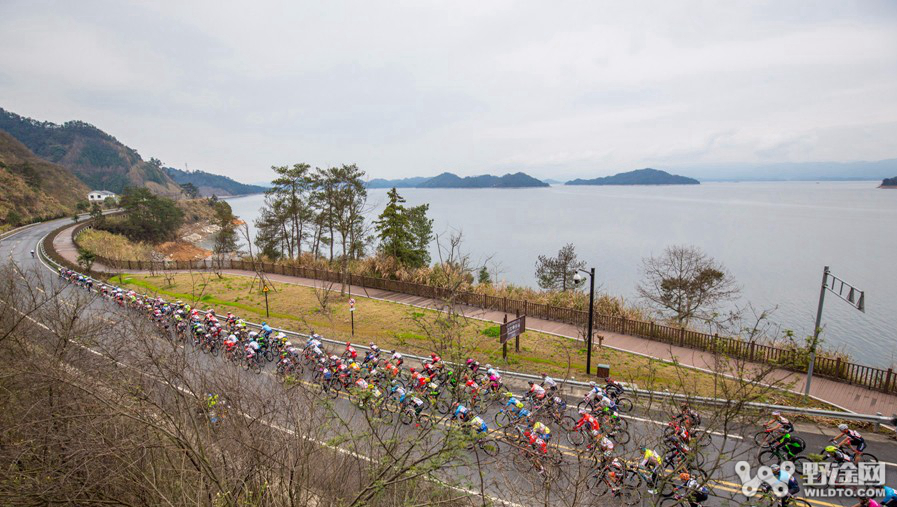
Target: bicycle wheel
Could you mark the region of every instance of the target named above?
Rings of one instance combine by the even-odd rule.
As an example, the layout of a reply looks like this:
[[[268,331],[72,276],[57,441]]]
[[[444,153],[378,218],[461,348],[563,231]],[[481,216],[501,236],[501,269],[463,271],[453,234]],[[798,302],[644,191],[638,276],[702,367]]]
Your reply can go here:
[[[438,412],[443,415],[447,415],[451,409],[451,405],[450,402],[442,398],[436,400],[435,408]]]
[[[623,430],[619,430],[608,436],[617,443],[624,446],[629,442],[631,437],[628,431]]]
[[[616,399],[616,404],[619,411],[623,413],[629,413],[633,408],[633,403],[630,399],[623,397]]]
[[[584,410],[591,411],[592,408],[590,403],[585,400],[582,401],[577,404],[577,410]]]
[[[602,473],[595,473],[594,475],[590,475],[586,480],[586,489],[592,494],[596,496],[603,496],[609,489]]]
[[[575,447],[579,447],[583,445],[585,441],[585,433],[581,428],[580,430],[576,430],[567,433],[567,439],[570,444]]]
[[[422,430],[426,430],[431,427],[432,423],[430,416],[424,413],[420,413],[417,417],[417,424]]]
[[[614,421],[613,426],[619,430],[626,431],[628,431],[628,421],[619,417],[617,417]]]
[[[792,498],[787,502],[788,507],[810,507],[811,504],[805,500],[797,498]]]
[[[484,439],[479,442],[478,446],[487,456],[494,457],[498,455],[500,451],[499,444],[496,440],[490,439]]]
[[[759,453],[758,458],[759,464],[768,466],[774,463],[777,464],[781,463],[781,459],[777,452],[768,449]]]
[[[559,425],[564,431],[568,432],[573,431],[576,424],[576,420],[570,416],[564,416],[559,420]]]
[[[761,431],[754,434],[753,439],[755,444],[762,448],[767,448],[770,444],[768,440],[769,433],[765,431]]]
[[[413,420],[414,416],[412,410],[406,410],[401,412],[399,416],[399,421],[404,425],[410,424]]]
[[[878,458],[872,454],[868,454],[864,452],[860,457],[859,460],[860,462],[871,463],[876,463],[878,462]]]
[[[629,487],[623,487],[622,489],[618,490],[614,497],[618,498],[624,505],[630,506],[634,506],[640,504],[641,500],[641,494],[639,490],[635,488]]]
[[[253,372],[257,374],[257,375],[261,373],[261,365],[260,363],[256,361],[252,361],[251,364],[251,368]]]
[[[505,411],[501,411],[496,414],[493,419],[496,425],[496,427],[501,428],[506,427],[512,424],[513,422],[509,413]]]
[[[534,465],[532,459],[529,454],[526,450],[520,450],[514,454],[514,457],[512,458],[512,462],[516,470],[520,473],[525,473],[529,471],[534,468]]]

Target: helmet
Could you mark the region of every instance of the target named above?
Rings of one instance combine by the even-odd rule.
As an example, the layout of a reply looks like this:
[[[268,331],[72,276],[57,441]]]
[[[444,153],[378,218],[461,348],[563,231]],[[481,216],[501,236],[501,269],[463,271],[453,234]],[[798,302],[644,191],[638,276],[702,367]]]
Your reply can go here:
[[[529,382],[528,380],[528,385],[534,385],[534,383],[531,379]]]
[[[838,425],[838,429],[843,432],[848,430],[848,425],[843,423]]]
[[[825,447],[825,451],[829,453],[835,453],[837,450],[836,446],[832,445],[830,445]]]
[[[437,356],[437,354],[435,353],[431,353],[431,358],[436,358]]]
[[[583,409],[579,409],[579,413],[585,415],[587,412],[587,410]]]
[[[473,363],[473,359],[472,358],[468,358],[466,362],[467,365],[469,365]]]
[[[369,347],[373,347],[375,346],[374,342],[369,342]]]
[[[597,385],[594,381],[590,381],[589,384],[592,387],[596,387]]]
[[[770,414],[773,416],[777,417],[781,415],[782,414],[778,411],[774,411]]]
[[[540,376],[544,378],[545,377],[547,377],[547,373],[543,372],[542,373],[541,371]]]
[[[346,342],[346,346],[349,347],[351,346],[351,343],[350,342]]]
[[[778,472],[780,469],[780,465],[776,463],[772,463],[774,464],[770,465],[770,469],[774,472]]]
[[[415,373],[416,371],[417,370],[413,367],[411,367],[410,370],[411,373]]]
[[[689,481],[691,477],[690,478],[690,474],[686,472],[682,472],[679,476],[680,480],[685,481]]]
[[[395,354],[396,352],[396,350],[392,350],[391,349],[390,354]]]
[[[485,367],[487,370],[492,368],[492,365],[487,363],[485,366]]]
[[[504,395],[509,398],[514,396],[514,394],[510,392],[505,392]]]
[[[292,347],[292,343],[289,341],[288,340],[285,344],[285,347],[290,348],[288,347]]]

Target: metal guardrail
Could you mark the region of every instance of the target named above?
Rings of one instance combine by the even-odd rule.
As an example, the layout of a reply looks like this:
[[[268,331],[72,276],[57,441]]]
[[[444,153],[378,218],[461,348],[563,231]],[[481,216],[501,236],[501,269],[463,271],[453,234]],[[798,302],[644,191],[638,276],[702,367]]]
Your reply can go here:
[[[744,402],[742,406],[762,411],[778,411],[787,413],[873,423],[877,425],[884,425],[897,426],[897,414],[890,417],[880,414],[863,414],[799,407],[751,402]],[[733,405],[731,400],[716,398],[684,395],[667,391],[656,391],[627,387],[627,392],[650,398],[664,398],[676,401],[686,401],[690,403],[711,406],[724,406]],[[524,380],[542,380],[540,376],[511,371],[500,370],[503,375]],[[588,383],[568,379],[564,379],[561,384],[587,390],[591,387]],[[282,332],[287,335],[305,339],[310,338],[309,334],[271,327],[278,332]],[[44,260],[54,265],[57,269],[61,266],[47,256],[43,248],[43,240],[38,242],[38,252]],[[323,343],[342,346],[345,342],[319,337]],[[402,356],[422,362],[429,358],[408,354]],[[257,329],[261,329],[261,324],[247,321],[247,325]],[[371,350],[368,346],[357,344],[352,344],[356,349]]]

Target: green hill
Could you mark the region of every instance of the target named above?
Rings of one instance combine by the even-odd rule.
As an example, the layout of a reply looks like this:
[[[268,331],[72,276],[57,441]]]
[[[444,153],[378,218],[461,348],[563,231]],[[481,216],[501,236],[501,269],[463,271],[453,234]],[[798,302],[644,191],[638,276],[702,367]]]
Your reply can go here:
[[[462,178],[452,173],[446,172],[417,185],[418,188],[513,188],[536,187],[547,187],[550,185],[521,172],[513,174],[506,174],[500,177],[491,175],[485,175],[466,177]]]
[[[888,178],[884,179],[881,186],[884,187],[893,187],[897,188],[897,177],[893,177],[895,178]]]
[[[186,171],[166,166],[165,171],[174,181],[180,185],[190,183],[197,187],[201,196],[208,197],[214,195],[221,197],[254,194],[266,192],[266,188],[261,186],[240,183],[228,177],[209,173],[197,170],[193,171]]]
[[[618,174],[611,176],[585,180],[583,179],[577,179],[567,182],[566,185],[696,185],[701,183],[697,180],[682,176],[671,174],[661,170],[647,168]]]
[[[13,136],[39,157],[64,167],[92,189],[103,189],[119,193],[127,186],[144,186],[159,194],[174,196],[180,194],[180,188],[161,167],[161,163],[155,160],[145,162],[137,151],[124,145],[112,136],[87,123],[79,121],[70,121],[60,125],[24,117],[0,108],[0,129]]]
[[[6,132],[0,132],[0,211],[0,226],[4,225],[13,226],[30,222],[37,219],[63,216],[72,213],[79,201],[85,201],[90,189],[64,168],[36,156],[25,146]]]

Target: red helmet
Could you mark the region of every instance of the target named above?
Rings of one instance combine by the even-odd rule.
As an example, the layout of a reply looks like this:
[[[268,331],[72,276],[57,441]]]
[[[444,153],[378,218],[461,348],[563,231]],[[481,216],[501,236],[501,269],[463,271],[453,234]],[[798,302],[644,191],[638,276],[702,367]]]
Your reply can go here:
[[[351,347],[351,343],[350,342],[346,342],[346,346],[349,347]]]

